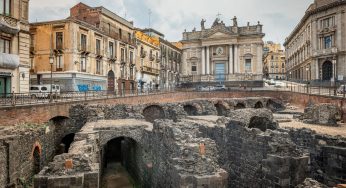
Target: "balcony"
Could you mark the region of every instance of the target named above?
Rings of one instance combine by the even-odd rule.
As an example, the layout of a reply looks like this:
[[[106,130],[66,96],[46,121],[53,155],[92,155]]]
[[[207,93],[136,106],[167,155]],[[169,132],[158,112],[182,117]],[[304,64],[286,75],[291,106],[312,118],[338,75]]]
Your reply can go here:
[[[161,72],[157,69],[151,67],[145,66],[142,67],[142,72],[155,75],[159,75],[160,73]]]
[[[145,51],[141,51],[140,57],[143,58],[145,58],[147,56],[147,52]]]
[[[89,54],[91,50],[90,51],[90,46],[89,46],[85,44],[79,44],[78,47],[78,51],[83,52],[81,53]]]
[[[154,55],[150,55],[149,58],[150,61],[154,61],[155,60],[155,56]]]
[[[15,35],[20,31],[20,22],[16,19],[11,17],[0,15],[0,31],[10,34]]]
[[[335,47],[331,47],[333,48],[324,49],[316,50],[313,51],[313,56],[317,57],[315,56],[328,55],[335,55],[338,51],[339,50]]]
[[[15,69],[19,67],[19,56],[15,54],[10,54],[0,53],[0,68],[11,69]]]
[[[101,58],[105,55],[104,54],[103,50],[100,49],[96,49],[96,53],[95,53],[97,58]]]

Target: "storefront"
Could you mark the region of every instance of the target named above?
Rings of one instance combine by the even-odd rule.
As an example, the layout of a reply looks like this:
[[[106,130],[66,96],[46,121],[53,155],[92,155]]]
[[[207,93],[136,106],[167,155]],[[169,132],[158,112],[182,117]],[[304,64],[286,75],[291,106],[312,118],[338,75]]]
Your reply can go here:
[[[11,93],[11,73],[4,72],[0,72],[0,97],[4,97],[9,94]]]

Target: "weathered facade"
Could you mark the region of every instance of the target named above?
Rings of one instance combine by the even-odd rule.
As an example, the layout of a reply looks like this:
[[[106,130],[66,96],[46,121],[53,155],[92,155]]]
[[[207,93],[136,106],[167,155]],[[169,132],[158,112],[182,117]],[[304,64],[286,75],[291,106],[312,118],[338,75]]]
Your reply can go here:
[[[281,44],[276,44],[272,42],[266,42],[264,46],[264,54],[263,67],[263,71],[264,77],[268,79],[272,79],[281,80],[286,79],[286,68],[285,64],[286,64],[285,60],[285,56],[284,52],[281,48]]]
[[[133,23],[126,20],[111,12],[103,7],[90,7],[82,3],[80,3],[70,9],[70,17],[64,20],[31,24],[32,46],[31,50],[32,58],[32,84],[50,83],[50,71],[53,71],[53,83],[61,86],[62,90],[67,91],[102,90],[107,90],[111,93],[118,89],[121,93],[131,89],[135,85],[134,72],[133,68],[135,64],[134,59],[135,48],[133,37]],[[54,59],[52,69],[50,68],[49,59],[52,55]]]
[[[218,18],[214,22],[211,28],[206,28],[204,18],[201,22],[201,28],[200,32],[195,29],[191,32],[184,32],[182,41],[183,45],[182,82],[225,82],[230,85],[238,81],[261,81],[263,76],[262,55],[263,57],[263,40],[264,34],[262,31],[262,26],[258,21],[258,25],[250,25],[249,22],[247,26],[239,27],[238,25],[237,18],[235,17],[231,26],[226,26],[226,24]]]
[[[160,86],[161,88],[170,89],[174,89],[179,83],[179,79],[181,75],[181,70],[182,50],[177,47],[170,42],[162,38],[160,38],[161,63],[160,64],[161,68],[160,75],[160,81],[161,79]]]
[[[24,93],[29,91],[29,78],[30,76],[29,71],[30,67],[29,54],[29,45],[30,41],[28,17],[29,13],[29,0],[2,0],[0,7],[0,95],[1,97],[5,96],[10,93]]]
[[[336,80],[343,81],[346,74],[346,65],[345,67],[346,57],[345,53],[346,49],[346,30],[345,26],[346,18],[345,13],[346,1],[342,0],[315,0],[314,3],[309,6],[304,16],[288,38],[286,40],[284,44],[286,51],[287,71],[291,80],[319,81],[332,82]]]
[[[158,89],[159,85],[160,65],[159,67],[160,59],[160,42],[158,37],[148,35],[144,33],[138,29],[135,33],[137,43],[136,58],[136,68],[138,87],[139,91],[144,91],[149,90]]]

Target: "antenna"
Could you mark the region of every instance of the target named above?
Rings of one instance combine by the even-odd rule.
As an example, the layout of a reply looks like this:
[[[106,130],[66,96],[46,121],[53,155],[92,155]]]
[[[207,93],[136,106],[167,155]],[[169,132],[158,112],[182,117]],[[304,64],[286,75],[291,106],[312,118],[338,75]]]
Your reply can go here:
[[[221,12],[218,12],[217,17],[219,19],[221,19],[221,15],[223,15],[219,13]]]
[[[149,19],[149,36],[151,36],[151,16],[152,12],[150,8],[148,11]]]

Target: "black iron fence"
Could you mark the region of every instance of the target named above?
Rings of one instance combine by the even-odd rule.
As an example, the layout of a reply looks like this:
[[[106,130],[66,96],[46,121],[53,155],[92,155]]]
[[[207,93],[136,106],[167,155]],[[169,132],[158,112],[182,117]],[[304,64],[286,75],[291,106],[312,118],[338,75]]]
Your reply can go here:
[[[158,94],[173,92],[175,91],[172,89],[166,89],[162,90],[128,90],[108,91],[107,90],[103,91],[93,91],[77,92],[73,91],[69,92],[60,92],[62,93],[55,92],[49,93],[51,92],[41,93],[43,92],[18,93],[3,94],[0,98],[0,107],[19,106],[32,105],[45,104],[65,102],[84,101],[99,99],[108,99],[125,97],[138,96]]]
[[[245,85],[241,85],[238,87],[227,87],[223,88],[210,86],[193,88],[162,89],[146,90],[118,90],[113,92],[107,91],[68,92],[54,93],[15,93],[0,95],[0,107],[10,107],[30,105],[46,104],[66,102],[70,102],[87,101],[99,99],[107,99],[127,97],[160,94],[175,92],[239,92],[244,91],[248,92],[257,91],[283,91],[295,93],[300,93],[312,95],[318,95],[342,98],[346,98],[346,84],[340,83],[327,87],[323,84],[318,86],[307,83],[301,83],[284,81],[274,85],[267,85],[264,87],[250,87]]]

